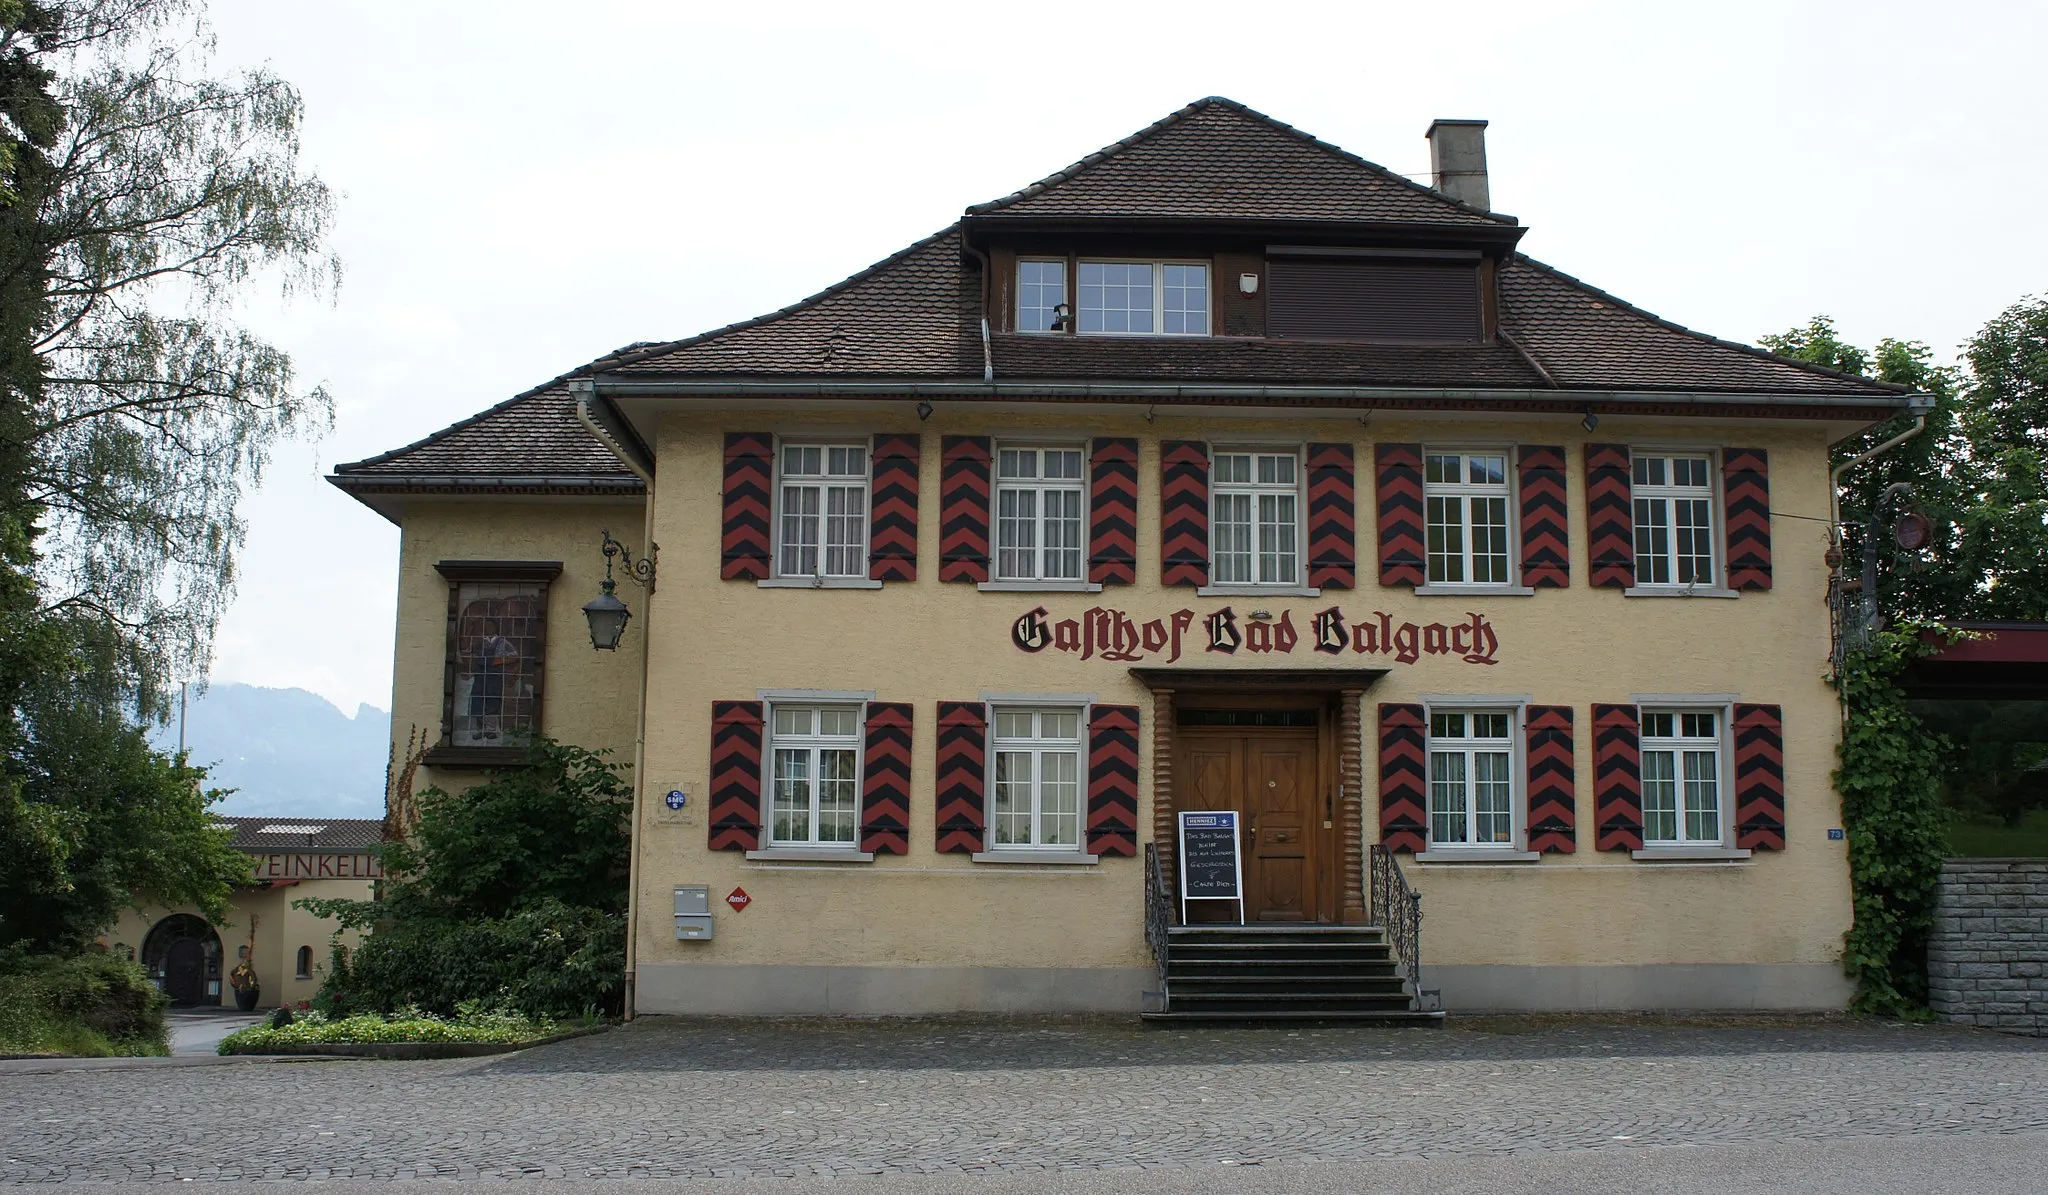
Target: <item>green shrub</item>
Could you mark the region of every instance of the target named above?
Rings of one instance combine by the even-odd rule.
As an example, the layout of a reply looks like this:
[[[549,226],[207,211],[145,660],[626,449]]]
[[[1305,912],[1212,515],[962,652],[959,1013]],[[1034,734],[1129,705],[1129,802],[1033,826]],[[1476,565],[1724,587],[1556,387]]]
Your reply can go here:
[[[367,936],[346,960],[338,953],[314,1006],[338,1018],[415,1006],[446,1016],[466,1001],[482,1000],[533,1015],[574,1017],[590,1008],[616,1014],[622,1004],[631,789],[602,754],[542,739],[531,744],[522,766],[492,771],[487,780],[456,795],[430,788],[419,793],[420,820],[408,837],[379,849],[386,879],[375,901],[305,900],[294,903]]]
[[[502,1007],[487,1009],[473,1001],[465,1001],[454,1018],[446,1018],[408,1007],[388,1016],[371,1013],[333,1019],[316,1011],[305,1014],[281,1029],[259,1024],[224,1038],[217,1050],[221,1055],[263,1053],[293,1046],[320,1044],[439,1043],[516,1044],[538,1040],[563,1031],[563,1025],[550,1017],[531,1017]]]
[[[0,960],[0,1053],[101,1056],[169,1053],[164,1011],[168,1001],[135,963],[99,953],[69,958],[12,954]]]
[[[616,1013],[621,1002],[625,928],[623,914],[545,901],[502,918],[465,922],[417,919],[383,925],[344,960],[337,958],[314,1006],[331,1016],[342,1017],[414,1006],[442,1016],[454,1014],[465,1001],[486,1001],[535,1016],[578,1017],[591,1008]]]

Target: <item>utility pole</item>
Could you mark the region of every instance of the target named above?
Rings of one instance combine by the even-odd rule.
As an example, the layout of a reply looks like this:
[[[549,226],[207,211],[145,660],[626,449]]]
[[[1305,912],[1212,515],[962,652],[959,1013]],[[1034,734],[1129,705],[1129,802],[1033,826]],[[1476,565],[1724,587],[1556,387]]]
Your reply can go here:
[[[186,751],[186,723],[187,701],[189,682],[181,682],[178,750],[181,755]]]

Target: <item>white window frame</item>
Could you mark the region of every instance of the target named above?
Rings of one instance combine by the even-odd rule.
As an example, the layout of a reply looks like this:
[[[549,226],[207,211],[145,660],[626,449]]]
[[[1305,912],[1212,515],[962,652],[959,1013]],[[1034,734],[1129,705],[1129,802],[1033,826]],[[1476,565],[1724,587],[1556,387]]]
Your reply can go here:
[[[1017,583],[1070,587],[1083,585],[1088,581],[1090,525],[1089,490],[1089,454],[1086,444],[1064,441],[1030,442],[997,442],[991,463],[992,491],[991,527],[994,551],[993,574],[996,584]],[[1076,571],[1072,576],[1052,577],[1046,576],[1046,522],[1044,497],[1047,492],[1071,493],[1078,496]],[[1006,553],[1021,550],[1004,545],[1003,493],[1032,492],[1034,496],[1032,567],[1029,574],[1010,571],[1006,567]],[[1002,454],[1007,451],[1038,453],[1039,477],[1027,479],[1003,479],[1002,474]],[[1077,478],[1047,480],[1043,475],[1044,454],[1048,452],[1074,452],[1080,461],[1080,474]]]
[[[1424,798],[1428,855],[1472,854],[1493,857],[1523,855],[1527,800],[1523,742],[1524,706],[1520,702],[1478,700],[1435,703],[1425,707]],[[1504,753],[1507,758],[1509,797],[1506,815],[1509,833],[1505,841],[1475,841],[1478,813],[1476,806],[1477,770],[1472,760],[1482,750],[1490,754]],[[1462,840],[1439,840],[1437,836],[1436,778],[1435,763],[1438,752],[1449,753],[1455,750],[1465,757],[1464,784],[1466,835]],[[1505,737],[1439,738],[1435,728],[1438,716],[1494,715],[1506,718]]]
[[[1019,257],[1017,265],[1015,308],[1013,324],[1017,331],[1037,335],[1060,334],[1070,329],[1074,322],[1072,299],[1073,271],[1067,258],[1033,257]],[[1068,307],[1068,327],[1060,328],[1053,327],[1050,317],[1045,321],[1046,327],[1028,327],[1025,322],[1024,282],[1024,269],[1026,265],[1056,265],[1060,271],[1059,295],[1054,304]],[[1034,306],[1031,310],[1051,313],[1051,309]]]
[[[863,703],[831,700],[772,701],[766,707],[762,834],[763,843],[771,852],[777,849],[842,853],[852,856],[860,854],[864,752],[865,707]],[[819,833],[823,812],[819,796],[823,751],[850,751],[852,758],[852,816],[851,837],[845,840],[820,840]],[[783,751],[800,751],[806,754],[809,786],[804,837],[778,835],[778,799]],[[854,727],[851,735],[825,735],[819,728],[821,710],[851,713]],[[812,713],[810,733],[785,733],[778,730],[778,713],[800,709]]]
[[[1638,764],[1641,789],[1644,852],[1727,849],[1732,840],[1731,707],[1722,703],[1660,702],[1638,705]],[[1686,784],[1684,755],[1701,754],[1713,761],[1716,835],[1698,838],[1688,833]],[[1673,754],[1674,817],[1676,838],[1652,838],[1648,769],[1644,765],[1652,752]],[[1685,735],[1684,716],[1705,714],[1715,717],[1715,734],[1710,738]],[[1652,716],[1671,715],[1674,735],[1653,737],[1646,732]]]
[[[1305,584],[1306,562],[1306,469],[1299,445],[1255,445],[1219,446],[1211,448],[1209,509],[1210,585],[1203,591],[1297,591]],[[1217,574],[1222,553],[1217,550],[1220,498],[1249,497],[1251,580],[1223,580]],[[1259,509],[1261,496],[1292,497],[1292,573],[1284,578],[1259,578],[1265,539]],[[1257,481],[1258,459],[1262,457],[1290,458],[1294,462],[1292,483],[1265,483]],[[1226,456],[1249,456],[1252,461],[1252,482],[1218,481],[1218,461]]]
[[[1209,336],[1214,325],[1214,264],[1207,260],[1088,257],[1077,259],[1072,272],[1073,326],[1078,334],[1094,336]],[[1087,267],[1103,265],[1143,265],[1151,268],[1152,331],[1089,330],[1084,327],[1086,313],[1082,299],[1082,273]],[[1166,268],[1172,266],[1200,268],[1203,272],[1204,309],[1201,329],[1165,332],[1166,312]]]
[[[1072,862],[1087,854],[1088,742],[1090,706],[1061,700],[991,702],[987,707],[989,743],[985,811],[987,834],[986,855],[1040,857]],[[1031,775],[1029,783],[1031,842],[999,843],[998,782],[1001,756],[1006,753],[1030,753]],[[1074,760],[1074,843],[1048,843],[1044,841],[1043,762],[1045,755],[1072,753]],[[1075,720],[1075,736],[1071,739],[1045,737],[1041,732],[1043,714],[1071,715]],[[998,731],[1003,714],[1033,714],[1033,733],[1030,737],[1003,736]]]
[[[1515,461],[1511,447],[1483,446],[1434,446],[1423,449],[1425,561],[1425,582],[1421,589],[1444,591],[1512,591],[1520,588],[1518,568],[1519,545]],[[1474,521],[1471,516],[1474,498],[1499,499],[1503,504],[1505,541],[1502,560],[1503,574],[1499,580],[1473,581],[1474,545]],[[1458,559],[1464,576],[1457,580],[1433,576],[1439,554],[1432,549],[1428,540],[1433,523],[1430,517],[1431,499],[1454,498],[1459,500],[1461,548]],[[1469,477],[1471,457],[1500,457],[1503,466],[1501,483],[1437,482],[1428,481],[1430,457],[1457,457],[1461,477]]]
[[[873,458],[872,445],[863,440],[795,437],[778,440],[775,451],[773,554],[775,578],[819,584],[834,582],[867,582],[869,571],[870,520],[872,516]],[[814,569],[810,572],[785,570],[786,528],[788,488],[795,486],[819,490],[817,555]],[[857,538],[851,546],[858,566],[851,572],[825,571],[832,549],[828,536],[832,516],[828,511],[830,490],[856,490],[862,498]],[[788,450],[819,449],[822,473],[790,476],[785,467]],[[859,475],[830,473],[830,454],[833,449],[857,449],[862,455],[864,469]]]
[[[1685,593],[1699,591],[1726,592],[1723,502],[1721,498],[1719,453],[1695,447],[1630,447],[1630,484],[1631,547],[1635,558],[1635,589],[1652,593]],[[1690,581],[1679,580],[1678,530],[1675,501],[1696,500],[1705,502],[1707,521],[1706,535],[1708,559],[1705,575]],[[1643,541],[1645,527],[1640,504],[1647,501],[1661,504],[1665,515],[1666,551],[1658,557],[1669,567],[1669,580],[1645,580]],[[1707,477],[1704,486],[1680,486],[1670,481],[1670,462],[1677,460],[1703,460]],[[1662,484],[1640,484],[1635,481],[1638,461],[1661,458],[1667,462],[1667,481]]]

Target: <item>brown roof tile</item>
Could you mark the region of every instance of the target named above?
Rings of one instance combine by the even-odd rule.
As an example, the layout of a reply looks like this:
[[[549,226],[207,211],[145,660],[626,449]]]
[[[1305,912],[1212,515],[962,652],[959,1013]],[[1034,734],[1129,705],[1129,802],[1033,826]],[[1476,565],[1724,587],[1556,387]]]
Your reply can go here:
[[[1463,204],[1227,98],[1209,97],[1190,104],[1154,124],[1004,198],[968,208],[969,216],[1123,219],[1141,218],[1298,221],[1385,221],[1421,224],[1514,226],[1515,219]]]
[[[1223,338],[1070,337],[1004,333],[993,338],[993,355],[998,378],[1044,380],[1085,378],[1146,381],[1312,383],[1348,386],[1409,386],[1429,388],[1537,388],[1545,385],[1541,376],[1513,348],[1503,345],[1409,346]]]
[[[938,232],[811,297],[768,315],[627,356],[604,372],[621,376],[676,374],[846,376],[981,376],[979,275],[964,267],[958,225]]]
[[[1866,378],[1782,358],[1753,347],[1705,335],[1658,317],[1519,253],[1500,272],[1500,308],[1503,326],[1544,368],[1561,388],[1834,395],[1849,397],[1896,396],[1905,390]]]
[[[565,479],[589,478],[638,483],[609,448],[592,438],[576,417],[564,375],[408,445],[360,461],[334,466],[335,480],[346,488],[354,481],[369,482],[396,477],[464,477],[542,476]]]
[[[383,822],[379,819],[356,819],[313,817],[264,817],[222,816],[214,820],[235,830],[234,846],[245,851],[361,851],[383,843]]]

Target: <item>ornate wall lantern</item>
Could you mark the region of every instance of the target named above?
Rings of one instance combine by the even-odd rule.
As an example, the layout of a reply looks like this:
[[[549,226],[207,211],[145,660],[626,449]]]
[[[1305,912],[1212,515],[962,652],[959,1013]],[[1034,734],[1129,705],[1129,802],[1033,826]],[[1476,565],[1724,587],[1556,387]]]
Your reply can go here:
[[[629,578],[653,592],[655,573],[654,557],[659,548],[650,544],[650,556],[634,561],[627,549],[604,530],[602,550],[607,565],[599,596],[582,607],[589,625],[593,648],[602,651],[616,650],[631,617],[630,608],[616,596],[613,575],[613,558],[618,558]]]

